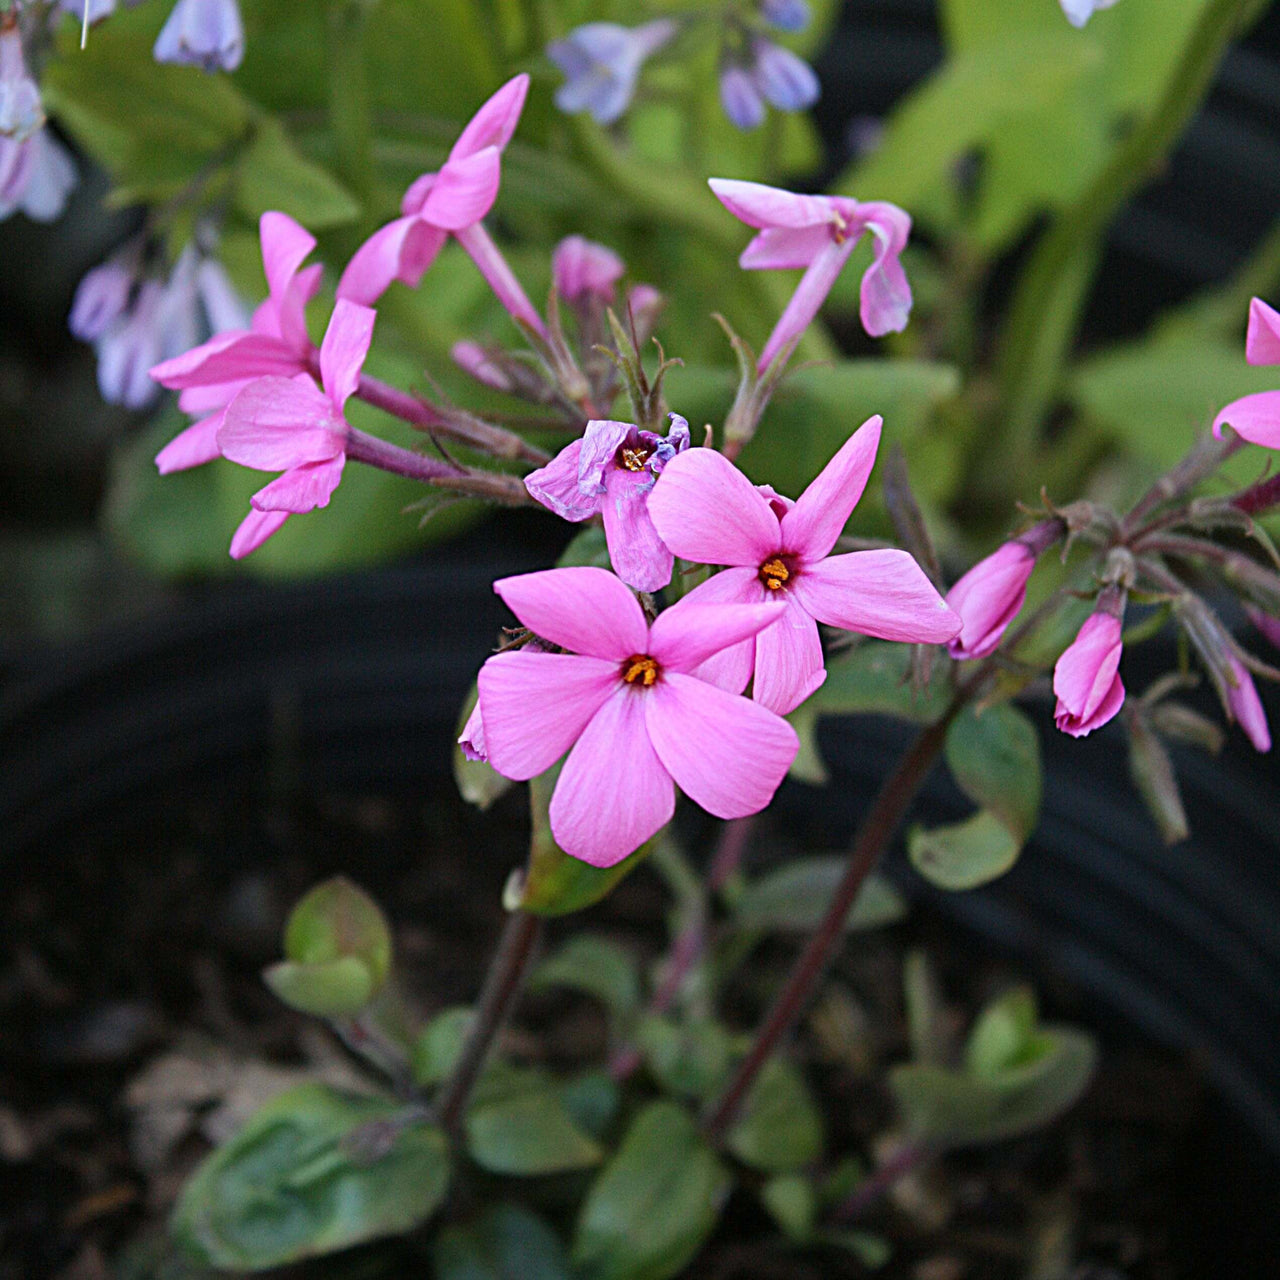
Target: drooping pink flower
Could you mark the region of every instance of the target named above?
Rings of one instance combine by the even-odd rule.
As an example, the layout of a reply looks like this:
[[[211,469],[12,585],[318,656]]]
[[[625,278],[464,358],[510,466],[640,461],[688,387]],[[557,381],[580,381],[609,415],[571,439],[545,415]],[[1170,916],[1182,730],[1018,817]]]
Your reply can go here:
[[[847,197],[802,195],[752,182],[711,178],[710,187],[731,213],[760,232],[741,255],[740,264],[745,269],[807,269],[760,355],[759,368],[763,372],[782,348],[800,335],[813,320],[864,231],[875,237],[874,259],[864,274],[861,286],[861,319],[866,333],[876,337],[905,328],[912,303],[911,290],[900,261],[911,227],[911,218],[903,210],[887,202],[860,202]]]
[[[1227,687],[1227,702],[1231,713],[1258,752],[1265,753],[1271,749],[1271,739],[1264,709],[1253,679],[1247,667],[1233,654],[1229,654],[1228,662],[1236,682],[1235,687]]]
[[[488,757],[484,731],[484,725],[479,701],[477,701],[457,741],[464,757],[469,761],[478,762],[487,761]]]
[[[1122,648],[1122,618],[1105,608],[1099,608],[1086,619],[1075,639],[1059,658],[1054,671],[1053,688],[1057,698],[1055,721],[1057,728],[1074,737],[1082,737],[1108,722],[1119,712],[1125,697],[1125,690],[1118,671]]]
[[[228,329],[182,355],[154,366],[149,375],[163,386],[181,391],[179,407],[199,419],[160,451],[155,460],[162,475],[200,465],[219,456],[217,437],[226,407],[240,390],[261,376],[290,377],[309,370],[314,352],[305,324],[305,308],[319,288],[323,268],[318,264],[303,268],[302,263],[316,246],[314,238],[285,213],[267,212],[260,221],[262,255],[269,292],[252,317],[249,328]]]
[[[993,553],[977,563],[954,584],[946,598],[948,605],[961,617],[961,631],[947,646],[952,657],[961,660],[981,658],[997,649],[1006,629],[1025,603],[1026,589],[1038,555],[1062,535],[1063,523],[1057,519],[1042,522],[1022,535],[1005,543]]]
[[[1267,448],[1280,449],[1280,390],[1250,394],[1233,401],[1220,411],[1213,423],[1214,435],[1221,438],[1222,426],[1228,425],[1244,440]],[[1261,299],[1255,296],[1251,302],[1246,343],[1246,360],[1251,365],[1260,366],[1280,364],[1280,314]]]
[[[728,566],[685,597],[698,603],[762,603],[773,610],[777,621],[754,638],[719,655],[704,674],[736,692],[744,688],[754,672],[754,699],[785,715],[808,697],[826,679],[817,623],[896,641],[942,643],[954,638],[962,624],[908,552],[892,549],[830,554],[870,475],[879,442],[881,419],[875,415],[856,431],[795,503],[756,487],[724,456],[708,448],[692,448],[667,465],[648,501],[649,517],[671,553],[691,561]]]
[[[539,636],[572,652],[563,654],[514,650],[489,658],[478,677],[488,762],[503,776],[522,781],[544,773],[568,750],[550,805],[550,829],[564,852],[596,866],[613,866],[668,823],[674,811],[674,784],[715,817],[734,818],[756,813],[768,804],[798,750],[798,737],[787,723],[762,707],[697,678],[693,671],[715,652],[746,639],[773,620],[767,607],[700,606],[687,598],[662,613],[651,627],[633,594],[614,576],[599,568],[577,566],[499,580],[494,587],[519,619]]]
[[[344,415],[345,402],[355,391],[372,336],[375,311],[340,299],[335,308],[320,350],[321,391],[308,374],[258,377],[238,392],[227,407],[215,442],[222,456],[247,467],[284,473],[251,497],[252,510],[232,539],[231,556],[238,559],[250,553],[281,527],[289,515],[326,506],[342,475],[350,429]]]
[[[501,179],[501,155],[516,128],[528,90],[529,76],[521,74],[509,81],[483,105],[462,132],[440,172],[423,174],[410,185],[401,202],[402,215],[377,231],[353,256],[339,282],[336,296],[371,306],[395,279],[415,287],[452,233],[473,260],[510,314],[542,334],[544,324],[481,223],[496,199]]]
[[[554,249],[552,257],[553,280],[558,294],[564,300],[573,303],[592,297],[607,306],[613,304],[616,294],[615,285],[625,272],[625,265],[620,257],[606,246],[590,241],[579,235],[572,235],[561,240]]]
[[[622,580],[638,590],[654,592],[670,583],[674,557],[655,529],[646,507],[650,492],[664,468],[689,445],[690,435],[686,419],[671,413],[672,430],[665,438],[620,421],[598,420],[589,422],[583,437],[569,445],[548,464],[525,477],[526,488],[535,499],[566,520],[579,522],[601,513],[612,567]]]

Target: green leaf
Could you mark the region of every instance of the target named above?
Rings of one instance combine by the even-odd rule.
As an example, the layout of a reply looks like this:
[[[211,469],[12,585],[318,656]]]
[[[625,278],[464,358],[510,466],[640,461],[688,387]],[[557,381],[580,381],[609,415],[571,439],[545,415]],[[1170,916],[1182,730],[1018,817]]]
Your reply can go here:
[[[717,1092],[729,1075],[733,1050],[732,1038],[722,1025],[706,1018],[681,1023],[666,1015],[649,1015],[640,1022],[636,1031],[636,1040],[650,1071],[666,1091],[686,1097],[705,1099]]]
[[[823,1230],[815,1234],[814,1241],[843,1249],[853,1254],[864,1268],[876,1270],[886,1265],[892,1257],[893,1249],[889,1241],[875,1233],[859,1229]]]
[[[759,1189],[761,1201],[780,1228],[791,1239],[802,1243],[810,1239],[817,1211],[817,1201],[813,1186],[809,1180],[797,1174],[782,1174],[771,1178]]]
[[[823,1135],[821,1118],[799,1069],[784,1058],[774,1057],[765,1064],[747,1096],[742,1115],[729,1132],[726,1145],[744,1163],[767,1172],[791,1172],[818,1159],[822,1153]]]
[[[427,1088],[440,1084],[450,1076],[459,1058],[467,1035],[474,1021],[474,1013],[469,1006],[453,1006],[442,1010],[431,1018],[419,1033],[411,1054],[411,1068],[414,1081],[419,1087]]]
[[[478,1089],[464,1122],[468,1153],[481,1167],[493,1173],[528,1176],[585,1168],[598,1163],[604,1154],[597,1142],[575,1124],[555,1086],[538,1072],[505,1070],[491,1073],[483,1088]]]
[[[236,203],[241,212],[255,220],[265,212],[275,209],[288,214],[314,232],[354,221],[361,215],[361,205],[328,171],[298,154],[279,121],[268,119],[259,123],[249,145],[240,157],[237,172]]]
[[[1090,1082],[1097,1054],[1091,1037],[1071,1028],[1045,1028],[1037,1036],[1036,1056],[1031,1061],[1007,1068],[994,1077],[980,1077],[925,1064],[902,1064],[889,1071],[889,1084],[901,1109],[905,1123],[916,1138],[953,1146],[991,1142],[1039,1129],[1075,1103]]]
[[[977,712],[970,706],[957,718],[948,731],[945,757],[958,784],[981,808],[967,820],[929,830],[917,828],[908,835],[908,854],[918,871],[937,886],[951,890],[966,890],[984,884],[1009,870],[1038,821],[1042,784],[1038,735],[1030,719],[1007,702]]]
[[[1026,1058],[1033,1049],[1038,1016],[1034,993],[1028,986],[1019,986],[985,1006],[971,1033],[965,1047],[965,1069],[972,1075],[994,1079]]]
[[[555,1232],[545,1221],[527,1209],[513,1204],[498,1204],[487,1209],[470,1224],[442,1229],[433,1244],[432,1259],[437,1280],[571,1280],[565,1249]]]
[[[689,1263],[712,1232],[732,1183],[727,1171],[699,1135],[696,1125],[683,1108],[672,1102],[660,1101],[649,1104],[636,1118],[618,1150],[594,1181],[580,1212],[571,1257],[584,1280],[669,1280]]]
[[[617,1114],[621,1099],[618,1083],[604,1070],[590,1070],[563,1082],[560,1087],[560,1096],[568,1113],[580,1128],[598,1139],[603,1137]]]
[[[183,1189],[170,1225],[181,1244],[204,1263],[229,1269],[259,1270],[342,1249],[378,1237],[408,1231],[430,1216],[444,1198],[449,1178],[447,1143],[440,1130],[425,1126],[398,1129],[392,1124],[401,1109],[381,1099],[346,1095],[319,1084],[307,1084],[280,1096],[254,1115],[242,1130],[205,1160]]]
[[[530,782],[532,828],[530,856],[524,872],[514,874],[504,895],[504,904],[510,910],[520,909],[536,914],[553,916],[576,912],[601,900],[648,855],[652,847],[652,840],[611,868],[596,868],[559,850],[550,829],[548,807],[560,769],[559,765]]]
[[[531,989],[536,990],[554,986],[568,987],[596,997],[618,1016],[626,1016],[638,1006],[640,999],[640,986],[635,957],[625,949],[598,936],[576,935],[537,968],[530,981]]]
[[[557,567],[566,567],[589,566],[611,569],[603,526],[593,524],[583,529],[572,538],[556,562]]]
[[[848,864],[844,855],[827,855],[798,860],[749,883],[734,905],[735,922],[741,926],[758,929],[809,932],[817,927],[828,908],[836,887]],[[906,914],[907,904],[887,878],[873,873],[864,883],[845,922],[845,930],[852,931],[880,927],[897,921]]]
[[[263,979],[271,990],[282,1002],[299,1011],[323,1018],[338,1018],[350,1016],[367,1006],[377,990],[368,966],[353,955],[329,962],[306,965],[285,961],[275,963],[263,971]]]

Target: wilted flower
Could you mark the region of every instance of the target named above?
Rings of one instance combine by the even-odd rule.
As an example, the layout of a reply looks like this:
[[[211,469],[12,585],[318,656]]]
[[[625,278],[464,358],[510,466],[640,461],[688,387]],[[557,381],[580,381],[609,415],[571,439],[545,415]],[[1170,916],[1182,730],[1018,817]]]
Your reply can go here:
[[[551,831],[564,852],[597,866],[613,866],[668,823],[674,811],[674,784],[715,817],[732,818],[756,813],[768,804],[799,748],[792,726],[762,707],[697,678],[693,671],[717,651],[745,640],[772,621],[772,610],[762,606],[699,606],[687,598],[663,612],[651,627],[633,594],[614,576],[599,568],[575,566],[496,581],[495,589],[526,627],[570,653],[510,651],[489,658],[477,679],[489,764],[506,777],[523,781],[545,772],[568,750],[549,808]]]
[[[1058,660],[1054,670],[1053,689],[1057,699],[1055,722],[1059,729],[1075,737],[1084,736],[1111,720],[1124,704],[1125,692],[1118,670],[1122,649],[1123,596],[1107,593],[1107,599],[1100,598],[1098,607],[1083,624],[1076,638]]]
[[[889,640],[940,644],[955,636],[961,624],[908,552],[890,549],[830,554],[863,491],[875,461],[882,421],[877,415],[856,431],[795,503],[757,487],[720,453],[706,448],[693,448],[668,465],[649,500],[648,512],[659,535],[674,554],[691,561],[729,566],[687,595],[688,601],[763,605],[773,610],[775,624],[719,656],[707,677],[736,692],[744,688],[754,672],[754,698],[772,710],[786,714],[807,698],[825,679],[818,622]]]
[[[566,37],[547,46],[547,55],[566,76],[566,82],[556,91],[555,102],[559,109],[568,113],[588,111],[599,124],[612,124],[625,112],[634,94],[639,74],[645,60],[670,40],[677,30],[677,23],[668,19],[660,19],[632,28],[609,22],[590,23],[576,28]]]
[[[198,66],[207,72],[236,70],[242,61],[244,52],[244,33],[237,0],[178,0],[156,41],[153,55],[158,62]]]
[[[568,521],[579,522],[601,513],[611,562],[620,579],[639,590],[658,591],[671,580],[673,556],[656,531],[648,513],[647,500],[662,469],[689,445],[690,436],[687,421],[673,412],[671,433],[664,438],[625,422],[602,420],[589,422],[582,439],[572,442],[551,462],[525,477],[526,489],[538,501]]]

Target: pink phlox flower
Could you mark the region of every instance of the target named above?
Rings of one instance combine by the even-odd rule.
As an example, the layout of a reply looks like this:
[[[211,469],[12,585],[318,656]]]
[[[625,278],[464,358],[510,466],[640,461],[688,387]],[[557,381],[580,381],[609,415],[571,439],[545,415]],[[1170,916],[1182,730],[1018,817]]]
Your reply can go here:
[[[339,299],[319,352],[322,391],[307,374],[256,378],[236,394],[226,409],[215,440],[219,452],[231,461],[256,469],[284,473],[251,497],[252,510],[233,538],[230,555],[237,559],[247,555],[281,527],[288,515],[326,506],[342,475],[350,429],[344,415],[345,402],[355,391],[372,336],[376,313],[371,309]]]
[[[800,335],[813,320],[863,232],[870,232],[875,240],[874,259],[862,277],[860,318],[867,333],[876,337],[905,329],[912,303],[911,290],[900,261],[912,225],[908,213],[888,202],[860,202],[847,197],[802,195],[752,182],[711,178],[710,185],[725,207],[743,222],[760,230],[741,255],[740,264],[745,269],[805,268],[805,274],[761,353],[759,367],[762,371],[784,346]]]
[[[261,376],[293,376],[310,369],[314,351],[305,324],[305,307],[320,288],[322,266],[301,267],[315,246],[315,239],[288,215],[268,211],[260,220],[261,245],[269,295],[256,309],[248,326],[217,332],[210,340],[150,369],[151,377],[162,385],[180,391],[179,406],[199,419],[159,452],[155,460],[162,475],[196,466],[218,457],[217,436],[227,406],[239,391]],[[216,325],[224,309],[210,306],[210,320]],[[208,278],[203,283],[208,305]]]
[[[1256,750],[1261,753],[1270,752],[1271,740],[1266,715],[1254,681],[1247,667],[1233,654],[1229,654],[1228,662],[1236,682],[1234,687],[1227,688],[1227,703],[1232,716],[1240,725]]]
[[[361,246],[344,270],[337,289],[337,296],[368,305],[376,301],[394,280],[416,287],[451,233],[457,236],[486,272],[502,270],[468,232],[477,227],[493,206],[501,179],[501,155],[516,129],[528,90],[529,76],[522,74],[511,79],[483,105],[462,132],[440,171],[421,175],[406,191],[401,204],[402,216],[383,227]],[[533,312],[534,327],[541,331],[541,319]]]
[[[1055,721],[1057,728],[1074,737],[1084,736],[1111,720],[1119,711],[1125,698],[1125,690],[1118,671],[1122,650],[1122,620],[1108,612],[1094,611],[1083,624],[1075,639],[1059,658],[1054,670],[1053,689],[1057,699]]]
[[[672,412],[670,433],[663,437],[625,422],[606,420],[589,421],[583,437],[567,446],[550,463],[525,477],[526,488],[535,499],[566,520],[579,522],[601,514],[611,563],[619,578],[638,590],[654,592],[670,583],[674,557],[655,529],[646,507],[650,492],[665,467],[690,444],[687,420]]]
[[[574,567],[498,580],[494,587],[518,618],[539,636],[572,652],[559,654],[514,650],[489,658],[477,678],[489,764],[506,777],[522,781],[543,773],[568,752],[550,804],[550,829],[564,852],[597,866],[612,866],[639,847],[673,817],[676,785],[705,810],[723,819],[755,814],[768,804],[798,750],[798,736],[784,720],[758,705],[699,679],[694,672],[713,653],[748,638],[771,621],[772,611],[762,606],[701,606],[686,598],[663,612],[650,627],[636,599],[617,577],[595,567]]]
[[[613,304],[616,294],[615,285],[625,272],[625,265],[620,257],[607,247],[588,240],[579,235],[572,235],[560,241],[553,251],[552,260],[553,281],[559,297],[573,304],[585,299],[595,299],[607,306]]]
[[[1280,449],[1280,390],[1247,395],[1230,403],[1220,411],[1213,423],[1213,433],[1221,439],[1223,425],[1229,425],[1244,440],[1267,448]],[[1280,364],[1280,314],[1261,299],[1254,296],[1251,302],[1246,343],[1246,358],[1249,365],[1264,366]]]
[[[726,457],[708,448],[692,448],[668,464],[648,500],[648,512],[660,537],[673,554],[694,562],[727,566],[685,597],[698,603],[761,603],[774,611],[775,624],[717,656],[702,675],[738,692],[754,674],[754,699],[782,715],[794,709],[826,679],[818,623],[893,641],[943,643],[955,637],[962,625],[909,553],[892,548],[830,555],[865,487],[876,457],[882,420],[875,415],[854,433],[795,503],[755,487]]]

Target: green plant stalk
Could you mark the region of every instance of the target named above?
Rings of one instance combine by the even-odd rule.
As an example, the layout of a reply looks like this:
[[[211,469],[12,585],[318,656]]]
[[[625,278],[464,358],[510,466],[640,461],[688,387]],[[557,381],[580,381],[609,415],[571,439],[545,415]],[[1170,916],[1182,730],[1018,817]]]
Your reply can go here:
[[[343,179],[361,198],[368,213],[376,213],[376,170],[373,157],[373,121],[364,46],[366,6],[358,0],[334,0],[329,9],[327,61],[329,80],[329,124],[333,135],[338,168]]]
[[[1002,400],[987,444],[1009,461],[1001,473],[1018,479],[1026,475],[1034,462],[1044,421],[1057,389],[1100,254],[1103,234],[1121,207],[1162,166],[1211,87],[1220,62],[1232,40],[1265,5],[1266,0],[1208,0],[1158,103],[1121,143],[1089,189],[1069,209],[1062,210],[1038,242],[1016,285],[1003,337],[1000,376]],[[983,468],[991,449],[983,448]]]

